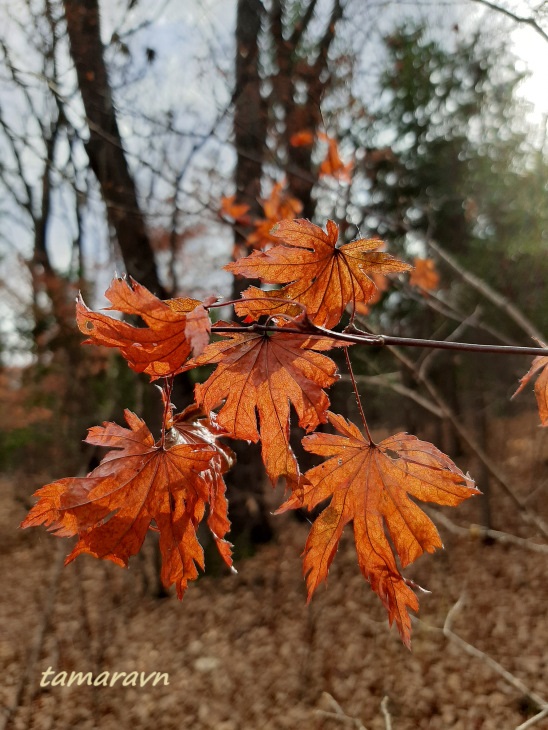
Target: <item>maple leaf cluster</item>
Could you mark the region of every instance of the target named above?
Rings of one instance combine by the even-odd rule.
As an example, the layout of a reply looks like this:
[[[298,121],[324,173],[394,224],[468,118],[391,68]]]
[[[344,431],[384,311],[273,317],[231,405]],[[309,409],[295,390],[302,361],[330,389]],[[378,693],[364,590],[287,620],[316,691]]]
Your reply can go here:
[[[108,422],[90,429],[86,442],[109,449],[99,465],[85,477],[59,479],[37,491],[38,500],[21,526],[44,525],[58,536],[79,538],[67,562],[84,552],[123,565],[140,550],[148,529],[158,530],[162,561],[161,579],[166,586],[175,585],[179,598],[204,566],[204,555],[196,534],[201,521],[205,521],[227,566],[232,565],[225,477],[235,458],[225,439],[259,442],[266,473],[273,485],[282,477],[290,493],[280,511],[299,508],[314,509],[326,503],[311,527],[304,551],[304,569],[309,599],[327,575],[346,525],[352,524],[360,570],[379,597],[407,646],[411,638],[410,612],[419,609],[414,586],[400,571],[424,553],[442,547],[438,531],[415,500],[453,506],[478,493],[471,478],[434,446],[402,432],[375,444],[363,416],[364,432],[342,416],[331,412],[327,389],[339,379],[335,363],[326,352],[352,345],[333,330],[349,310],[351,323],[357,311],[364,311],[388,285],[389,278],[413,268],[382,250],[382,241],[364,239],[340,244],[337,224],[328,220],[325,231],[312,223],[287,216],[270,229],[263,248],[224,267],[230,272],[282,287],[272,292],[250,286],[234,307],[244,323],[211,322],[209,312],[217,300],[171,299],[164,302],[130,278],[115,279],[106,293],[111,309],[142,321],[142,327],[89,309],[79,297],[76,309],[77,322],[88,343],[118,349],[132,369],[162,383],[163,419],[160,436],[156,440],[145,423],[131,411],[125,411],[126,427]],[[174,376],[202,365],[216,366],[207,379],[195,386],[195,404],[178,414],[169,400]],[[306,434],[301,442],[306,450],[324,458],[324,462],[302,474],[289,440],[291,411]],[[537,373],[536,391],[543,424],[548,425],[548,357],[537,358],[517,392]],[[435,270],[427,259],[415,279],[425,291],[434,286]],[[228,200],[225,207],[235,220],[248,213]],[[319,424],[329,424],[336,433],[316,432]]]
[[[272,230],[280,221],[296,219],[302,212],[304,204],[285,189],[285,180],[274,183],[268,197],[258,201],[263,209],[263,217],[250,215],[250,205],[238,201],[236,194],[221,198],[219,214],[223,220],[239,227],[241,231],[247,229],[244,246],[237,244],[233,251],[233,257],[236,261],[245,254],[245,249],[261,249],[269,245],[275,245],[279,242],[273,234]],[[317,172],[319,179],[326,178],[342,183],[350,184],[353,162],[344,163],[341,157],[337,140],[324,132],[313,133],[309,130],[301,130],[290,137],[289,144],[294,147],[311,147],[317,140],[325,150],[325,156],[319,163]]]

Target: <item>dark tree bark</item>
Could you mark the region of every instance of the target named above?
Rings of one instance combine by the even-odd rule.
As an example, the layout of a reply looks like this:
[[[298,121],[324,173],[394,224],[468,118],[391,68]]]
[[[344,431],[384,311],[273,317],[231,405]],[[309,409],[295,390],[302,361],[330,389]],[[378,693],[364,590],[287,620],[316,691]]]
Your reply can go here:
[[[341,0],[334,0],[330,17],[325,32],[319,41],[314,61],[309,63],[305,53],[299,53],[300,42],[314,15],[318,0],[309,2],[288,35],[284,30],[285,4],[282,0],[273,0],[268,18],[260,0],[238,0],[237,12],[234,108],[234,133],[237,156],[235,175],[237,202],[249,205],[250,218],[261,218],[263,214],[260,203],[263,168],[268,154],[267,139],[269,132],[278,140],[287,160],[286,172],[289,192],[303,203],[303,217],[312,218],[314,213],[312,189],[316,179],[312,169],[311,148],[290,146],[289,141],[294,133],[307,129],[316,134],[321,123],[320,103],[330,84],[330,79],[326,72],[328,68],[328,53],[335,35],[335,27],[343,12]],[[233,446],[239,460],[227,476],[230,491],[233,534],[248,536],[252,542],[263,542],[271,536],[269,512],[265,502],[264,489],[265,476],[259,447],[236,442]],[[270,32],[270,44],[275,53],[276,72],[272,78],[272,92],[266,97],[262,91],[263,82],[261,71],[261,35]],[[233,286],[233,298],[238,298],[243,290],[255,282],[237,276]],[[251,229],[240,226],[235,231],[235,244],[243,244]],[[297,103],[296,86],[303,81],[307,90],[305,102]],[[280,127],[280,111],[283,121]]]
[[[72,57],[74,62],[90,134],[86,147],[91,166],[97,178],[106,205],[109,224],[113,227],[127,271],[133,277],[159,296],[167,296],[160,284],[153,252],[147,232],[144,217],[138,203],[136,187],[129,168],[118,127],[100,34],[100,18],[98,0],[63,0]]]
[[[264,9],[260,0],[239,0],[237,8],[234,106],[234,134],[237,157],[235,173],[236,195],[239,202],[249,206],[250,215],[255,218],[259,218],[263,215],[260,202],[263,165],[266,146],[268,110],[266,102],[261,92],[261,82],[259,57],[260,53],[259,45]],[[250,282],[242,277],[236,277],[233,286],[233,298],[238,298]],[[240,227],[235,230],[235,245],[243,244],[253,227]]]
[[[308,61],[305,54],[300,52],[300,42],[313,17],[317,2],[313,0],[306,6],[301,18],[297,20],[290,35],[284,32],[284,3],[280,0],[274,0],[271,13],[271,29],[278,70],[273,80],[273,102],[280,104],[283,110],[285,125],[282,137],[287,156],[287,175],[288,187],[292,195],[301,201],[303,205],[302,216],[310,219],[314,216],[315,203],[312,197],[312,190],[316,180],[312,167],[311,147],[293,147],[290,143],[291,136],[306,129],[316,135],[322,123],[321,102],[331,82],[328,72],[328,54],[335,36],[336,23],[343,17],[343,6],[340,0],[334,0],[331,13],[324,33],[318,42],[316,56],[313,62]],[[296,89],[298,84],[306,90],[306,98],[298,103]]]
[[[234,134],[237,156],[235,179],[238,202],[249,206],[251,216],[257,218],[263,217],[260,202],[263,166],[266,149],[267,125],[267,104],[261,92],[260,57],[259,41],[261,32],[264,9],[260,0],[238,0],[237,10],[234,109]],[[237,461],[227,476],[232,526],[231,539],[246,552],[245,543],[267,542],[272,536],[268,510],[265,503],[265,476],[259,446],[236,441],[230,444],[236,454]],[[232,296],[236,299],[251,282],[243,277],[234,277]],[[235,230],[235,245],[243,244],[252,227],[240,227]]]

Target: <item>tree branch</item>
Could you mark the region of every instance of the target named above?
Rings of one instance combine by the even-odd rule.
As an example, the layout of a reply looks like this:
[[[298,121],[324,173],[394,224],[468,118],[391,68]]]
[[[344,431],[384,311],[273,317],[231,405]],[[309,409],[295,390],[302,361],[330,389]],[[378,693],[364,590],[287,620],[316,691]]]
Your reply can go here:
[[[472,1],[482,5],[494,11],[502,14],[520,24],[524,24],[529,26],[536,32],[546,41],[548,42],[548,34],[539,24],[534,18],[530,17],[521,16],[506,8],[494,3],[489,0],[472,0]]]
[[[492,288],[484,281],[463,267],[447,252],[438,244],[429,239],[425,242],[434,252],[458,274],[462,279],[483,296],[497,306],[504,312],[531,338],[544,341],[544,337],[536,328],[530,320],[504,296]]]
[[[277,332],[325,337],[338,341],[375,347],[394,346],[428,348],[497,354],[506,354],[544,356],[548,356],[548,348],[520,346],[507,346],[432,340],[391,336],[382,334],[374,335],[352,328],[340,333],[313,324],[309,323],[293,327],[281,326],[270,324],[263,325],[259,324],[226,326],[227,325],[213,325],[213,332],[247,332],[270,333]]]
[[[290,40],[291,47],[295,48],[300,41],[303,35],[306,31],[315,11],[318,0],[310,0],[303,15],[296,23],[292,34]]]
[[[516,677],[490,656],[467,642],[455,633],[452,629],[453,620],[465,601],[463,595],[459,599],[448,612],[442,631],[445,637],[454,643],[471,656],[479,659],[501,676],[505,681],[531,700],[543,711],[548,711],[548,702],[534,691],[529,689],[520,679]]]

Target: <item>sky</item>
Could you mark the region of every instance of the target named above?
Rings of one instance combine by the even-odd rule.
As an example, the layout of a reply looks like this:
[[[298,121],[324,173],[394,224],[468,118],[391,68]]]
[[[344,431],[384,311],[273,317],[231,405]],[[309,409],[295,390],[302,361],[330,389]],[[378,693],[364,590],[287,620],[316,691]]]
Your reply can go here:
[[[515,29],[512,35],[513,45],[515,52],[526,64],[532,75],[530,79],[523,84],[521,91],[524,97],[533,103],[535,107],[535,114],[540,117],[548,115],[548,81],[547,77],[548,61],[548,40],[544,40],[539,34],[529,27]]]

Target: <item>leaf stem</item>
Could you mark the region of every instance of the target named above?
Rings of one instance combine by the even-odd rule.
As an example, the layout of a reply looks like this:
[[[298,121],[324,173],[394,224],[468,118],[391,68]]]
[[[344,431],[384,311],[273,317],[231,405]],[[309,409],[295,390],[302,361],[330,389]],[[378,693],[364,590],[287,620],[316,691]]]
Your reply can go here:
[[[375,444],[370,433],[359,393],[350,358],[348,351],[348,347],[344,348],[347,366],[351,380],[357,404],[360,415],[364,426],[365,432],[371,446],[375,446]]]
[[[165,446],[166,429],[171,421],[171,411],[172,409],[171,398],[174,376],[168,376],[163,379],[163,384],[162,389],[164,410],[163,411],[161,438],[161,446],[163,450]],[[170,424],[168,428],[172,428]]]

